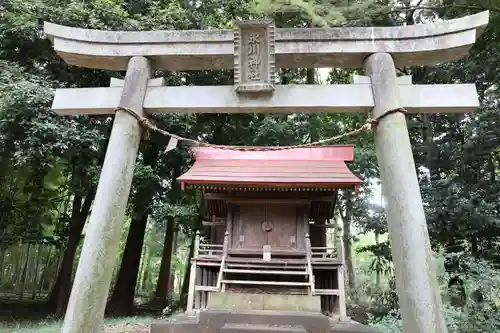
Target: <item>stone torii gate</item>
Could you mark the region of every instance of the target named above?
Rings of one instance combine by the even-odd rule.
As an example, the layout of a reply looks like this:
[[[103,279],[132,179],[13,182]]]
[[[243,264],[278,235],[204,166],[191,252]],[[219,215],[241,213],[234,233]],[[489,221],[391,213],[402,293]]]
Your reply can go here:
[[[474,15],[433,24],[398,27],[275,29],[272,22],[236,22],[233,30],[191,31],[114,32],[80,29],[45,23],[45,32],[53,43],[55,51],[69,64],[82,67],[117,70],[127,70],[125,80],[112,80],[110,88],[56,89],[53,110],[62,115],[79,115],[112,114],[117,107],[130,108],[143,117],[158,112],[227,112],[370,112],[374,119],[392,110],[404,108],[410,113],[469,112],[480,106],[474,84],[440,85],[411,85],[410,77],[396,78],[396,66],[424,65],[454,60],[464,57],[488,23],[488,11]],[[395,269],[398,296],[400,301],[405,333],[447,333],[441,301],[431,257],[429,238],[405,117],[401,112],[389,114],[380,121],[374,134],[381,177],[387,201],[387,215]],[[129,113],[118,111],[116,115],[62,331],[66,333],[91,333],[100,331],[133,174],[141,133],[139,123]],[[351,85],[315,85],[275,86],[275,68],[364,68],[368,77],[356,77]],[[151,79],[152,70],[205,70],[235,68],[235,86],[164,87],[162,79]]]

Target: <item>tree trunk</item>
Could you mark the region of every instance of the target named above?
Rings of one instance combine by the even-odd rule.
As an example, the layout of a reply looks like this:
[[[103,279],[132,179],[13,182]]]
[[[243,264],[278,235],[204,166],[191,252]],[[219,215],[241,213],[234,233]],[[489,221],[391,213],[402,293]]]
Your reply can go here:
[[[497,172],[495,162],[492,155],[491,154],[488,158],[488,168],[490,175],[490,181],[492,184],[496,183],[496,176]]]
[[[149,273],[150,254],[150,251],[147,247],[145,250],[145,254],[144,258],[145,262],[144,267],[145,267],[143,276],[142,277],[142,281],[143,291],[146,291],[148,287]]]
[[[70,233],[63,256],[57,280],[55,286],[57,286],[56,293],[56,309],[55,314],[58,318],[64,316],[71,291],[72,283],[73,264],[77,249],[81,238],[81,234],[86,221],[79,216],[75,221],[74,228],[70,228]]]
[[[169,290],[168,292],[170,296],[171,295],[175,293],[175,269],[172,268],[170,273],[169,286],[168,285]],[[172,257],[176,256],[177,252],[178,235],[178,231],[176,230],[174,233]]]
[[[73,198],[72,211],[68,237],[56,281],[49,296],[48,305],[49,311],[55,313],[56,316],[60,317],[64,316],[71,291],[72,283],[73,264],[76,253],[81,237],[84,226],[90,211],[91,205],[95,195],[95,190],[91,188],[82,204],[82,197],[77,195]]]
[[[156,287],[155,298],[154,302],[160,307],[167,306],[166,302],[171,291],[170,284],[171,286],[172,275],[171,262],[176,231],[176,221],[172,216],[168,216],[165,236],[159,275]],[[181,190],[180,185],[177,181],[177,179],[180,175],[181,169],[180,161],[177,161],[174,165],[172,173],[171,185],[171,189],[168,196],[170,204],[176,204],[179,202],[181,195]]]
[[[61,289],[62,269],[62,260],[59,264],[58,262],[56,269],[55,270],[59,273],[57,273],[55,282],[53,284],[49,294],[47,303],[47,307],[50,313],[55,313],[57,309],[58,300],[59,298],[59,294]],[[68,242],[67,245],[68,247]],[[64,259],[64,254],[63,257]]]
[[[161,262],[159,275],[156,288],[155,297],[157,299],[165,300],[168,298],[170,281],[171,275],[171,260],[172,256],[173,244],[175,232],[175,219],[172,217],[168,217],[167,225]]]
[[[127,239],[115,286],[110,300],[107,307],[106,311],[115,315],[130,315],[133,311],[134,303],[134,299],[144,242],[144,238],[149,214],[149,206],[158,188],[158,184],[153,181],[146,184],[139,184],[137,188],[131,222]],[[158,162],[158,158],[160,150],[159,142],[149,141],[149,145],[144,149],[143,156],[143,164],[149,166],[154,170]]]
[[[438,153],[436,144],[434,140],[433,135],[431,115],[427,114],[422,114],[421,118],[423,123],[423,136],[426,153],[425,158],[425,162],[428,169],[431,181],[436,181],[440,179],[439,169],[437,164],[438,160]]]
[[[138,275],[138,284],[136,287],[136,293],[140,293],[142,294],[144,288],[143,281],[143,277],[145,270],[145,266],[146,252],[146,245],[144,245],[143,248],[141,258],[141,262]]]
[[[376,272],[376,287],[378,288],[380,287],[381,279],[381,273],[379,269],[377,269]],[[379,234],[376,230],[375,233],[375,244],[378,246],[380,244],[379,239]]]
[[[470,237],[471,247],[471,253],[473,257],[477,257],[479,252],[478,242],[478,238],[474,235]]]
[[[6,249],[0,249],[0,286],[3,285],[4,272],[4,268],[6,253]]]
[[[190,269],[191,259],[193,258],[194,252],[195,238],[196,234],[193,230],[193,234],[191,238],[191,243],[188,257],[186,261],[185,271],[184,278],[182,283],[182,287],[180,293],[180,304],[179,302],[180,309],[186,309],[188,292],[189,292]]]
[[[48,273],[48,271],[50,267],[52,250],[52,246],[50,246],[48,251],[47,258],[45,262],[44,266],[39,283],[38,288],[38,297],[40,297],[44,288],[45,279]]]
[[[118,275],[115,287],[110,301],[108,305],[108,312],[118,315],[128,315],[133,312],[134,300],[136,286],[144,240],[145,233],[148,217],[147,213],[138,214],[137,210],[133,215],[139,215],[138,218],[132,219]]]
[[[317,127],[311,124],[317,123],[313,120],[318,117],[318,115],[314,113],[310,113],[308,116],[309,122],[309,136],[310,142],[314,142],[319,141],[320,137]],[[315,73],[316,73],[314,68],[311,68],[306,70],[306,84],[311,85],[315,84]]]
[[[353,209],[353,196],[351,192],[346,192],[344,200],[345,200],[345,211],[343,215],[341,215],[343,222],[343,233],[344,255],[348,278],[348,284],[350,289],[355,289],[355,276],[353,260],[352,255],[351,232],[351,224]]]
[[[350,290],[355,289],[355,275],[352,254],[351,234],[350,229],[350,220],[344,218],[343,223],[343,236],[344,250],[345,262],[348,275],[348,283]]]
[[[306,83],[309,84],[315,84],[315,69],[313,68],[309,69],[307,69],[306,74]]]

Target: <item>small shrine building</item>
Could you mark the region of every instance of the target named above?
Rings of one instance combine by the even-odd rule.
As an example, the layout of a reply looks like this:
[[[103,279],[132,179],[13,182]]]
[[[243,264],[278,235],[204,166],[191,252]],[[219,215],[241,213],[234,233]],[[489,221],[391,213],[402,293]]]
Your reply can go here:
[[[279,150],[241,151],[210,148],[198,148],[194,150],[195,161],[192,167],[178,179],[183,189],[201,188],[203,193],[203,209],[205,217],[202,231],[197,234],[191,268],[187,313],[195,313],[207,309],[225,307],[233,309],[242,307],[246,309],[260,302],[259,309],[319,312],[330,317],[346,318],[342,246],[340,237],[335,241],[336,247],[328,246],[327,229],[337,227],[331,221],[339,189],[355,189],[363,182],[350,171],[346,164],[354,159],[354,147],[348,145]],[[262,295],[274,295],[272,305],[266,305]]]

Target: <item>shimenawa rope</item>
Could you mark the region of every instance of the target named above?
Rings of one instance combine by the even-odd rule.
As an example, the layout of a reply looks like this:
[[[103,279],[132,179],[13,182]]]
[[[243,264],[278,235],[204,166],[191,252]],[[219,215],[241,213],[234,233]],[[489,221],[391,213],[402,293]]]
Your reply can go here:
[[[407,111],[403,108],[399,108],[387,111],[375,119],[369,117],[361,127],[352,131],[325,139],[309,143],[289,146],[261,147],[238,146],[226,145],[220,145],[212,144],[180,136],[158,128],[147,118],[139,115],[132,109],[124,107],[117,107],[114,112],[122,111],[126,112],[137,120],[140,126],[144,128],[148,132],[155,132],[164,136],[168,136],[177,140],[187,142],[197,146],[208,147],[218,149],[245,151],[273,151],[286,150],[319,146],[329,143],[364,132],[374,131],[380,120],[389,115],[395,113],[406,113]]]

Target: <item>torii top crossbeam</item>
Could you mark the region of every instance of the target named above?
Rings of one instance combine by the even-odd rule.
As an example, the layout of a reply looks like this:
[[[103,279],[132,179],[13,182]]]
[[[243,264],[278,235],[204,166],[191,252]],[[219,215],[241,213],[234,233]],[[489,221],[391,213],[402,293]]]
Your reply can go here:
[[[277,68],[318,68],[325,67],[348,68],[362,68],[364,60],[368,55],[376,53],[391,53],[397,66],[423,65],[454,60],[464,57],[488,23],[489,13],[485,12],[452,20],[435,23],[400,27],[299,28],[275,29],[275,44],[276,64]],[[140,32],[118,31],[102,31],[67,27],[45,22],[44,31],[53,42],[55,51],[69,64],[81,67],[120,70],[126,69],[129,57],[144,56],[152,60],[155,69],[174,70],[195,70],[228,69],[234,67],[234,30],[148,31]]]
[[[226,113],[267,112],[366,112],[375,106],[369,80],[357,77],[353,85],[322,85],[275,86],[275,68],[348,67],[362,67],[368,55],[378,53],[390,53],[397,66],[420,65],[457,59],[464,56],[488,23],[489,12],[482,13],[444,22],[406,27],[387,27],[276,29],[272,21],[255,21],[235,22],[233,30],[199,31],[148,31],[144,32],[102,31],[73,28],[45,22],[45,32],[54,43],[54,48],[68,64],[84,67],[107,69],[125,69],[130,58],[137,56],[148,58],[152,69],[184,70],[234,68],[235,86],[163,87],[161,82],[149,82],[143,105],[145,114],[177,112],[199,113],[216,112]],[[411,85],[411,77],[399,79],[402,106],[410,112],[422,113],[433,112],[469,112],[480,106],[474,84],[450,85]],[[111,114],[118,105],[123,90],[116,82],[110,88],[57,89],[52,109],[59,114]]]

